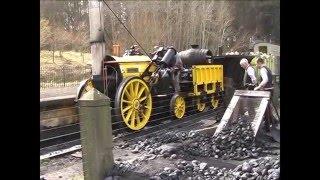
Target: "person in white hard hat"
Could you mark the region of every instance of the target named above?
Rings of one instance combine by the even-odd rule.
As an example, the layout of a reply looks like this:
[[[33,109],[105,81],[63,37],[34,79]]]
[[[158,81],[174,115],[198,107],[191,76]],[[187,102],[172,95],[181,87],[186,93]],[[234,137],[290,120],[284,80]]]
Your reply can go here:
[[[240,60],[240,65],[244,70],[245,68],[244,82],[244,86],[249,86],[249,90],[253,90],[253,88],[257,82],[256,76],[255,75],[255,71],[254,69],[250,64],[246,58],[244,58]]]
[[[244,77],[243,79],[243,83],[244,87],[245,87],[249,90],[253,90],[257,82],[256,76],[255,75],[255,71],[253,67],[250,64],[246,58],[242,58],[240,61],[240,65],[245,71]],[[255,110],[249,107],[248,101],[244,101],[243,103],[244,113],[245,111],[244,115],[251,116],[255,116]]]

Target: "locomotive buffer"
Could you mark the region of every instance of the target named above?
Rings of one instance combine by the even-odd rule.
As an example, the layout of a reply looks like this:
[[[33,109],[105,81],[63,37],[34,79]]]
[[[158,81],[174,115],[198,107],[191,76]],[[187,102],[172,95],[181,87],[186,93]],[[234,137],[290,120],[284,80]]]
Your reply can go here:
[[[241,117],[246,116],[249,121],[251,121],[251,126],[254,133],[254,137],[256,136],[267,108],[268,104],[270,100],[270,92],[266,91],[258,91],[240,90],[236,90],[222,118],[220,123],[215,131],[215,135],[219,134],[223,129],[231,123],[237,121]],[[273,123],[271,130],[271,135],[275,141],[280,142],[280,134],[278,130]]]

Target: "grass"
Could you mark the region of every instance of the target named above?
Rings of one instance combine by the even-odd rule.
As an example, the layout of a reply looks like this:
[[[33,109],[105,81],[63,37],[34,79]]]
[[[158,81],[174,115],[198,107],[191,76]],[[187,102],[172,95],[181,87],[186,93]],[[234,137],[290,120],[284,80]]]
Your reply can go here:
[[[59,53],[59,51],[55,51],[54,56],[54,63],[53,60],[53,55],[52,51],[42,50],[40,53],[40,66],[45,69],[48,68],[52,68],[62,66],[76,67],[77,66],[86,66],[87,64],[91,64],[91,54],[89,53],[83,53],[83,57],[80,52],[70,51],[68,51],[62,52],[62,56],[60,58]]]
[[[84,178],[85,177],[81,174],[82,175],[74,175],[74,176],[69,179],[71,180],[83,180]]]
[[[54,55],[54,63],[53,60],[53,52],[44,50],[40,52],[40,89],[55,87],[64,87],[77,86],[81,80],[85,79],[90,77],[90,67],[87,67],[87,65],[91,65],[91,53],[83,53],[72,51],[67,51],[63,52],[61,57],[59,51],[56,51]]]

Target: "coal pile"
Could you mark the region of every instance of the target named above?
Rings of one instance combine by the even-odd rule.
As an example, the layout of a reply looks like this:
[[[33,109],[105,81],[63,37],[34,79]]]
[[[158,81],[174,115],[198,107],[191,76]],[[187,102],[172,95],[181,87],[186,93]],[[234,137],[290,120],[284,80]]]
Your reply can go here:
[[[280,179],[280,156],[275,156],[277,157],[263,157],[258,159],[254,159],[247,161],[240,165],[235,168],[232,172],[234,179],[238,179],[259,180],[276,180]]]
[[[114,164],[110,172],[109,171],[109,176],[122,176],[127,173],[130,172],[135,171],[133,170],[137,167],[136,166],[126,162],[123,162],[119,163],[114,163]]]
[[[254,133],[251,127],[251,122],[244,117],[239,118],[237,122],[232,122],[217,135],[217,136],[199,133],[187,132],[183,131],[169,132],[155,136],[120,145],[120,148],[130,148],[132,153],[138,153],[145,150],[148,154],[159,155],[165,158],[170,158],[174,154],[178,154],[180,156],[191,156],[212,157],[225,160],[229,159],[234,160],[244,160],[250,158],[257,158],[263,155],[277,154],[274,152],[267,149],[267,144],[255,141]],[[166,147],[165,145],[171,143],[183,143],[184,145],[176,148]],[[176,155],[171,158],[176,158]],[[153,160],[154,156],[151,157]]]
[[[120,145],[119,148],[123,149],[128,147],[132,149],[136,148],[138,146],[139,150],[140,149],[147,146],[152,148],[156,148],[162,145],[163,144],[174,142],[179,142],[180,140],[180,136],[179,138],[180,133],[170,132],[167,133],[155,136],[150,138],[142,139],[137,140],[133,142],[128,142]]]
[[[280,163],[279,156],[275,157],[263,157],[258,159],[254,159],[247,161],[233,169],[234,170],[224,168],[220,168],[212,166],[208,166],[207,163],[196,161],[198,160],[188,161],[180,161],[176,163],[174,168],[165,167],[162,172],[150,178],[154,180],[159,179],[173,180],[186,179],[195,180],[199,179],[200,180],[204,179],[231,180],[245,179],[250,180],[276,180],[280,179]]]
[[[165,167],[162,172],[150,178],[154,180],[159,179],[173,180],[186,179],[194,180],[213,179],[230,179],[234,176],[232,176],[232,171],[225,168],[219,168],[212,166],[208,167],[207,163],[196,161],[198,160],[194,160],[192,161],[180,161],[175,164],[175,168],[173,168]]]
[[[136,142],[124,143],[118,147],[122,149],[127,148],[131,149],[132,154],[133,153],[138,153],[141,151],[146,151],[150,154],[154,154],[156,155],[165,153],[167,156],[172,155],[171,151],[172,152],[176,151],[174,150],[170,150],[173,148],[168,147],[168,148],[164,146],[167,144],[174,143],[178,143],[183,141],[187,139],[188,137],[187,133],[185,132],[169,132],[164,134],[144,139],[142,142],[142,140],[134,141]],[[168,151],[166,153],[163,151]]]
[[[273,154],[272,152],[267,150],[263,143],[255,143],[254,134],[250,122],[245,118],[239,118],[239,120],[232,123],[221,131],[217,136],[210,136],[202,134],[198,134],[192,137],[193,138],[192,143],[184,147],[184,152],[194,156],[212,157],[216,158],[238,160],[243,160],[249,158],[256,158],[264,154]]]

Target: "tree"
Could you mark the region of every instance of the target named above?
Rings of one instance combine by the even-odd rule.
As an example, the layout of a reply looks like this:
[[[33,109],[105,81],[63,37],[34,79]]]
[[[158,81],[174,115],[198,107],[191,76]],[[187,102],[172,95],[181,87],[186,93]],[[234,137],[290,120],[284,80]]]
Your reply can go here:
[[[170,0],[166,1],[107,1],[108,4],[129,30],[139,42],[147,51],[151,51],[155,45],[172,45],[179,51],[190,47],[190,44],[198,43],[202,48],[209,48],[215,53],[219,46],[224,46],[229,50],[230,48],[239,49],[246,49],[250,37],[258,35],[265,36],[271,36],[278,40],[280,36],[279,31],[279,1],[174,1]],[[41,11],[40,10],[41,18],[48,20],[47,25],[51,27],[50,31],[55,35],[53,42],[57,49],[85,50],[89,40],[88,1],[63,1],[53,0],[51,1],[40,1]],[[105,30],[107,49],[111,49],[114,43],[119,44],[123,49],[127,48],[136,43],[118,20],[111,12],[108,8],[103,9],[105,17]],[[43,35],[42,48],[47,48],[54,45],[45,46],[47,42],[45,36],[49,30],[42,28],[44,32]],[[235,39],[235,41],[227,41],[227,39]]]
[[[41,18],[40,21],[40,48],[42,49],[46,47],[50,44],[50,40],[52,36],[52,31],[50,26],[49,25],[49,21],[47,19]]]

